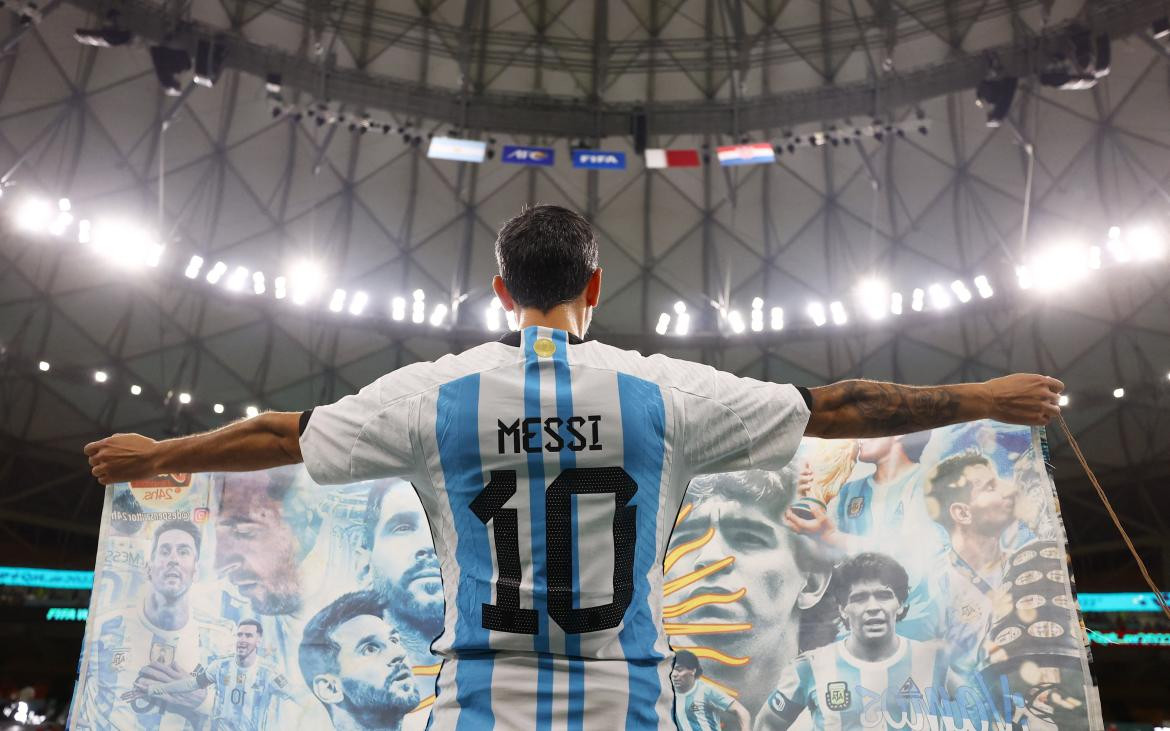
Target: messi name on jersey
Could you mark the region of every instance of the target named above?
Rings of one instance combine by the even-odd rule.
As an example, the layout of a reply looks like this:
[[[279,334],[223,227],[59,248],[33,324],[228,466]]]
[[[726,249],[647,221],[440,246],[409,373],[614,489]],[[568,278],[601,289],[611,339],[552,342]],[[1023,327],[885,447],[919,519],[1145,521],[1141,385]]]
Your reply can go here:
[[[567,449],[574,452],[603,449],[600,436],[601,415],[579,416],[574,415],[564,419],[557,417],[516,419],[509,423],[497,419],[498,450],[500,454],[538,453],[542,451],[557,452]]]

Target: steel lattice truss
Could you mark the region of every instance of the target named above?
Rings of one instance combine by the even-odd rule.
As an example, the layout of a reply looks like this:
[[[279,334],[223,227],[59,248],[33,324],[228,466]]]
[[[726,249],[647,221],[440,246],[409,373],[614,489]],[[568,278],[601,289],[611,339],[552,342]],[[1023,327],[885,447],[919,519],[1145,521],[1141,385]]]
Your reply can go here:
[[[208,428],[240,416],[245,405],[294,410],[337,399],[396,367],[481,342],[496,227],[525,203],[558,202],[585,211],[601,236],[606,295],[592,334],[615,344],[702,360],[746,376],[811,384],[858,376],[922,383],[981,379],[1016,370],[1052,372],[1071,388],[1070,423],[1142,545],[1168,552],[1165,499],[1148,490],[1170,473],[1167,375],[1170,365],[1170,262],[1098,272],[1077,289],[1041,297],[1016,290],[1011,271],[1031,246],[1066,235],[1102,237],[1110,225],[1166,221],[1170,202],[1170,62],[1159,44],[1141,33],[1113,42],[1113,73],[1092,91],[1059,91],[1024,80],[1012,110],[1013,125],[988,130],[970,89],[921,101],[932,133],[782,154],[780,163],[732,171],[709,165],[696,170],[595,172],[436,162],[398,137],[273,117],[262,77],[227,69],[213,89],[189,89],[179,100],[162,95],[143,46],[96,49],[75,43],[71,32],[103,21],[79,1],[49,4],[42,24],[24,31],[13,16],[7,54],[0,62],[0,168],[15,168],[3,206],[24,192],[71,198],[76,209],[159,221],[160,170],[166,173],[161,218],[172,249],[275,273],[303,254],[328,265],[330,285],[372,292],[371,315],[359,319],[228,292],[181,276],[182,262],[140,273],[111,268],[76,245],[19,235],[5,222],[0,242],[0,533],[30,549],[40,530],[52,530],[67,551],[71,533],[93,533],[99,500],[78,453],[82,443],[116,430],[166,435]],[[594,100],[705,103],[881,77],[1027,39],[1079,13],[1080,3],[876,1],[465,2],[401,3],[291,0],[244,2],[151,5],[317,61],[469,94],[529,92]],[[723,331],[712,301],[744,309],[755,295],[782,306],[795,326],[807,301],[841,298],[865,275],[879,274],[901,290],[981,273],[995,277],[997,297],[977,305],[866,324],[734,336]],[[1119,544],[1087,493],[1061,436],[1054,436],[1054,462],[1062,481],[1070,532],[1084,555],[1113,555]],[[385,301],[420,286],[433,301],[462,301],[451,329],[405,326],[385,318]],[[686,300],[701,334],[688,339],[653,335],[658,314]],[[1035,152],[1028,244],[1020,244],[1029,143]],[[658,136],[653,144],[715,147],[739,136]],[[564,144],[565,140],[466,130],[506,142]],[[786,129],[739,130],[755,139],[780,140]],[[878,100],[874,113],[912,118],[914,108],[886,109]],[[395,109],[344,108],[404,121]],[[322,101],[304,90],[285,90],[300,105]],[[609,137],[603,145],[632,152],[632,139]],[[445,133],[449,125],[422,119],[419,130]],[[112,375],[103,386],[89,376],[98,367]],[[177,403],[180,390],[194,394],[192,405]]]

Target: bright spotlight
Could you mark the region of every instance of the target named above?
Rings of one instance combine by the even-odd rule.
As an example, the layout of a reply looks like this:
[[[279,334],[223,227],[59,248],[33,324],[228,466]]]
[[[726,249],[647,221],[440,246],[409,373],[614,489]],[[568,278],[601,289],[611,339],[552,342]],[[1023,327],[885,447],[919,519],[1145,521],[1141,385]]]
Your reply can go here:
[[[67,213],[71,211],[71,203],[70,199],[66,198],[61,198],[58,202],[58,211]]]
[[[184,273],[187,278],[192,279],[197,278],[204,262],[204,260],[201,256],[193,255],[190,259]]]
[[[100,254],[110,259],[116,265],[125,267],[158,266],[163,249],[150,232],[127,222],[118,220],[97,221],[93,228],[91,246]]]
[[[185,392],[179,393],[178,399],[180,403],[185,405],[190,404],[192,398],[190,394]]]
[[[256,406],[250,405],[246,407],[245,412],[247,418],[253,418],[259,415],[259,410]]]
[[[414,301],[421,301],[425,300],[425,294],[424,290],[420,289],[415,289],[412,294]]]
[[[930,298],[931,308],[940,310],[945,309],[951,305],[951,300],[944,287],[941,284],[935,283],[928,286],[927,292]]]
[[[506,311],[505,313],[508,326],[511,331],[515,331],[519,330],[519,326],[518,321],[516,315],[514,311]]]
[[[733,309],[728,312],[727,317],[728,323],[733,333],[740,334],[745,331],[745,326],[742,315],[739,311]]]
[[[363,291],[359,291],[354,293],[354,294],[350,301],[349,312],[351,315],[358,316],[362,314],[368,301],[368,294]]]
[[[81,219],[78,224],[78,242],[82,244],[89,244],[91,241],[91,222],[87,219]]]
[[[842,302],[838,301],[835,301],[830,304],[829,310],[834,324],[839,326],[846,324],[848,320],[846,312]]]
[[[1122,230],[1117,226],[1111,226],[1108,232],[1108,238],[1106,244],[1106,248],[1116,261],[1120,263],[1125,263],[1131,260],[1131,253],[1129,247],[1122,237]]]
[[[493,304],[485,307],[485,321],[487,329],[492,332],[499,332],[501,325],[500,315],[501,309],[495,305],[498,300],[493,300]]]
[[[986,276],[982,275],[979,275],[974,278],[973,282],[980,297],[984,299],[987,299],[993,296],[994,292]]]
[[[414,324],[419,324],[425,321],[425,305],[424,301],[416,299],[412,306],[411,319]]]
[[[812,302],[807,307],[807,313],[816,327],[820,327],[826,324],[827,321],[825,308],[821,302]]]
[[[131,394],[135,396],[141,395],[142,389],[138,384],[132,384],[129,389]]]
[[[764,300],[759,297],[754,297],[751,304],[753,310],[762,310],[764,306]]]
[[[289,275],[289,282],[293,303],[299,305],[304,305],[311,299],[317,295],[323,285],[324,277],[323,271],[319,265],[312,261],[305,259],[295,263]]]
[[[655,328],[656,333],[663,336],[668,331],[671,319],[670,315],[666,313],[661,313],[656,325]]]
[[[104,371],[98,370],[93,373],[94,380],[98,383],[105,383],[108,379],[108,374]]]
[[[1126,237],[1129,248],[1135,258],[1139,261],[1157,259],[1162,257],[1165,253],[1165,243],[1160,235],[1150,226],[1144,226],[1129,230]]]
[[[253,290],[254,294],[261,295],[266,291],[265,275],[261,272],[257,271],[252,274]]]
[[[51,366],[49,362],[43,360],[39,362],[38,367],[41,372],[48,372]]]
[[[1100,269],[1102,265],[1102,249],[1098,246],[1092,246],[1088,248],[1087,257],[1087,265],[1089,269],[1096,270]]]
[[[890,295],[890,313],[896,316],[902,314],[903,310],[903,300],[901,292],[892,292]]]
[[[1058,405],[1062,407],[1068,406],[1069,402],[1069,397],[1063,394],[1058,397]]]
[[[753,308],[750,317],[750,327],[753,332],[761,332],[764,328],[763,308]]]
[[[1023,290],[1027,290],[1031,289],[1034,283],[1030,268],[1026,265],[1016,265],[1016,271],[1018,286]]]
[[[209,271],[206,276],[206,281],[213,285],[217,284],[229,267],[223,261],[217,261]]]
[[[778,331],[783,330],[784,324],[784,313],[782,308],[777,306],[771,307],[770,316],[770,326],[773,331]]]
[[[391,315],[393,320],[400,321],[404,319],[406,306],[405,299],[401,297],[394,297],[391,302]]]
[[[48,227],[49,233],[55,236],[61,236],[67,229],[73,220],[73,215],[66,210],[63,210],[56,213]]]
[[[283,300],[287,295],[287,278],[283,276],[277,276],[274,280],[274,297],[278,300]]]
[[[687,311],[686,303],[680,300],[674,304],[673,309],[676,314],[681,314]]]
[[[329,305],[329,309],[333,312],[340,312],[344,308],[346,297],[346,290],[342,289],[336,289],[332,295]]]
[[[1030,262],[1030,272],[1034,286],[1041,290],[1053,290],[1066,288],[1084,279],[1089,271],[1087,251],[1084,247],[1073,245],[1059,245],[1047,248],[1037,253]]]
[[[438,327],[442,324],[448,313],[448,305],[441,303],[435,305],[429,320],[430,325],[434,327]]]
[[[951,283],[951,290],[958,299],[960,303],[968,303],[972,298],[972,294],[966,285],[962,280],[956,280]]]
[[[685,312],[685,306],[682,312],[677,312],[677,316],[675,324],[675,334],[679,336],[686,336],[689,332],[690,316],[688,312]]]
[[[249,274],[249,270],[242,266],[237,266],[236,268],[228,278],[225,284],[226,288],[232,291],[241,291],[243,288]]]
[[[225,408],[223,404],[216,403],[212,406],[214,414],[220,414],[224,413]]]
[[[925,295],[925,291],[920,288],[915,288],[912,293],[911,309],[916,312],[920,312],[924,309]]]
[[[1121,387],[1117,387],[1119,388],[1114,389],[1112,393],[1115,399],[1120,399],[1124,397],[1125,393],[1125,389]]]
[[[887,313],[886,303],[889,289],[886,284],[875,278],[866,278],[860,282],[857,288],[857,297],[862,309],[870,319],[878,320],[884,318]]]
[[[49,202],[39,198],[28,198],[21,203],[15,214],[15,223],[18,228],[31,233],[41,233],[45,231],[52,220],[53,210]]]

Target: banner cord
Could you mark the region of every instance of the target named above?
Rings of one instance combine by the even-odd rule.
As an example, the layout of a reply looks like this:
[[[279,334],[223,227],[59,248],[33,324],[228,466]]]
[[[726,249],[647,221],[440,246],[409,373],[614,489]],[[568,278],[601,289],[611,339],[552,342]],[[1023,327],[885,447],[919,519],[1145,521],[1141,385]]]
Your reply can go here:
[[[1066,422],[1062,413],[1058,417],[1061,428],[1082,467],[1098,495],[1111,519],[1136,562],[1143,578],[1154,594],[1156,602],[1169,619],[1170,609],[1164,596],[1152,578],[1141,556],[1122,525],[1107,496],[1087,462],[1078,444]]]

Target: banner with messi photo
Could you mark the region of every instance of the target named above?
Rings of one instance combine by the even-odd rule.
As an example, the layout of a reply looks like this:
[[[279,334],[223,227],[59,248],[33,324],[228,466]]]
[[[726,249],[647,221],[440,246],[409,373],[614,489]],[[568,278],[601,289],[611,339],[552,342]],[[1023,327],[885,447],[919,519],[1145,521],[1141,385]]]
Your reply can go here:
[[[677,722],[687,731],[749,721],[764,729],[1068,729],[1100,726],[1053,487],[1044,467],[1042,437],[1029,429],[982,422],[903,437],[854,441],[805,440],[795,460],[782,471],[729,473],[696,478],[681,508],[664,565],[664,627],[678,653],[674,674]],[[107,489],[89,618],[70,719],[70,729],[144,731],[426,728],[441,660],[429,651],[444,622],[443,586],[428,524],[412,485],[396,479],[322,488],[299,466],[253,473],[170,475]]]

